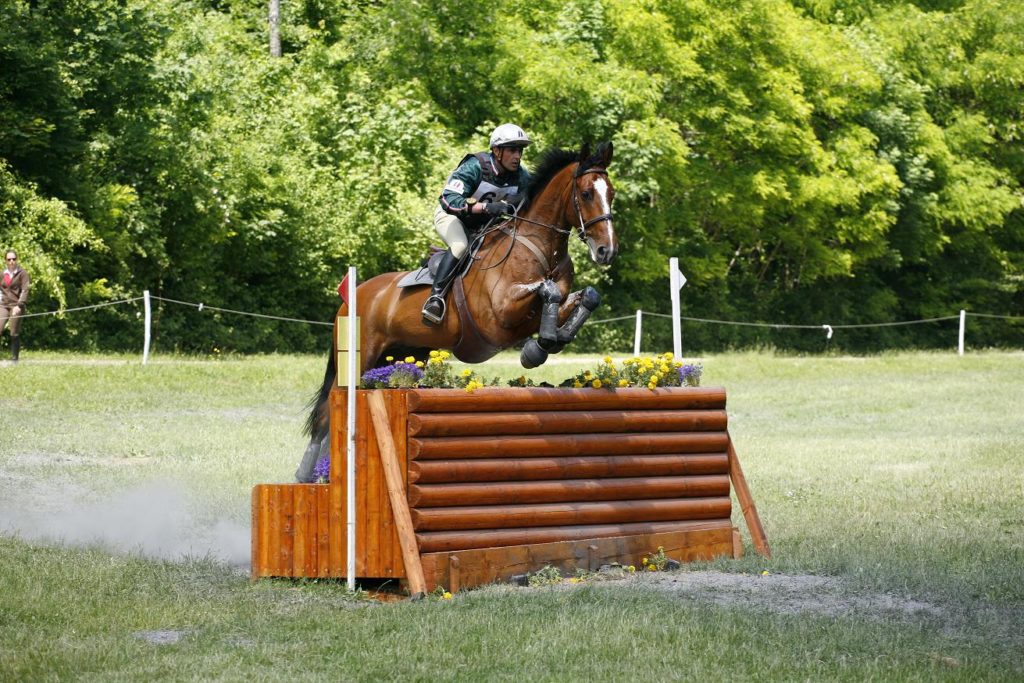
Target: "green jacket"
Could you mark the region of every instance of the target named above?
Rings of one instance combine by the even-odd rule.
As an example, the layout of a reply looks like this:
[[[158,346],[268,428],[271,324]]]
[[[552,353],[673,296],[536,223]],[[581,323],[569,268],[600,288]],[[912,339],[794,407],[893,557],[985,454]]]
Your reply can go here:
[[[442,209],[448,213],[459,217],[468,230],[473,231],[477,230],[490,220],[491,216],[476,214],[470,214],[467,199],[472,198],[482,202],[502,200],[512,195],[521,195],[525,193],[530,179],[530,173],[522,166],[515,172],[499,173],[500,167],[489,151],[465,156],[449,178],[439,199]]]

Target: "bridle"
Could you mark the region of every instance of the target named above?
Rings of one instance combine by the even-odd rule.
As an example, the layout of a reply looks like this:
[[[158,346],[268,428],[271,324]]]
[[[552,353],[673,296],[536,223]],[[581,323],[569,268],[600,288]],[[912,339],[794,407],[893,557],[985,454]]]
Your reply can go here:
[[[607,176],[607,170],[598,167],[584,168],[579,162],[577,168],[573,175],[572,184],[572,199],[579,223],[577,235],[581,241],[586,242],[586,229],[592,225],[605,220],[611,221],[613,217],[611,213],[605,213],[584,221],[579,198],[579,191],[577,180],[585,175],[592,174]],[[547,228],[559,234],[567,235],[571,233],[574,228],[563,228],[550,224],[519,216],[518,212],[510,219],[514,221],[521,221]]]
[[[511,236],[508,250],[505,255],[490,267],[495,267],[507,259],[513,247],[517,241],[523,242],[545,267],[549,269],[547,260],[535,245],[524,237],[517,234],[516,222],[520,221],[547,228],[559,234],[568,235],[572,233],[573,228],[561,228],[555,225],[520,216],[517,210],[510,219],[481,233],[477,239],[482,240],[487,233],[495,230],[499,230]],[[579,191],[577,180],[586,174],[595,174],[607,177],[607,170],[597,167],[585,168],[578,162],[572,180],[572,199],[579,223],[577,230],[577,235],[582,242],[587,243],[586,230],[592,225],[605,220],[611,221],[613,217],[611,213],[605,213],[584,221],[582,210],[579,199]],[[509,228],[507,223],[513,223],[513,228]]]

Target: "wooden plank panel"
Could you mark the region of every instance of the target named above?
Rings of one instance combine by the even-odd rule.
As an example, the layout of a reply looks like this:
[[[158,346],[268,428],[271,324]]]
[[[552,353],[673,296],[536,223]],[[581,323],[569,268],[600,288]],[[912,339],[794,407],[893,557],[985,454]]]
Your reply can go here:
[[[363,577],[374,576],[369,571],[367,560],[376,549],[371,550],[368,546],[371,520],[371,506],[378,493],[378,480],[373,478],[368,464],[377,460],[376,446],[372,436],[368,434],[369,426],[365,392],[357,392],[356,431],[356,496],[355,547],[354,551],[356,576]],[[374,507],[374,513],[379,508]]]
[[[535,571],[547,565],[553,565],[565,574],[570,574],[577,568],[589,569],[592,562],[598,565],[616,562],[624,566],[639,566],[642,557],[656,551],[659,546],[664,548],[666,556],[681,562],[707,560],[731,554],[731,529],[724,525],[713,528],[568,541],[528,545],[429,553],[423,555],[422,560],[428,592],[440,586],[453,590],[452,563],[458,567],[459,588],[469,588]]]
[[[462,392],[445,389],[415,389],[409,391],[409,411],[414,413],[447,412],[590,410],[724,409],[726,405],[726,393],[723,387],[669,388],[652,390],[635,388],[607,390],[548,388],[496,388],[488,387],[472,392]]]
[[[281,485],[268,485],[268,502],[267,511],[268,522],[267,567],[269,576],[285,576],[281,564],[282,517],[281,496]]]
[[[308,559],[310,533],[309,532],[309,512],[307,498],[309,492],[307,485],[296,484],[291,486],[293,499],[293,522],[294,526],[293,543],[292,570],[290,576],[303,577],[311,576]]]
[[[266,485],[258,484],[253,487],[251,494],[251,522],[250,575],[252,579],[267,575],[265,566],[261,553],[265,551],[265,542],[264,537],[267,520],[266,512],[263,505],[263,493]]]
[[[417,531],[486,529],[642,522],[679,520],[718,519],[729,517],[731,513],[731,499],[727,495],[722,497],[632,501],[615,501],[591,503],[560,503],[529,505],[472,506],[417,509],[412,511],[413,524]]]
[[[729,475],[702,475],[687,477],[645,477],[585,480],[548,481],[413,485],[409,486],[409,503],[417,508],[465,505],[507,505],[529,503],[543,503],[718,496],[729,496]]]
[[[331,535],[330,526],[330,485],[318,485],[316,489],[317,505],[316,533],[317,555],[317,562],[316,577],[331,577],[330,560]]]
[[[546,457],[719,452],[727,450],[728,438],[727,432],[675,432],[665,433],[592,434],[512,436],[499,439],[488,437],[463,437],[409,438],[409,456],[414,459],[462,459],[508,457]]]
[[[619,477],[725,474],[730,470],[727,452],[684,454],[567,457],[561,458],[499,458],[464,460],[421,460],[408,463],[409,482],[418,484],[502,481],[519,481]]]
[[[329,507],[329,514],[328,531],[329,537],[328,560],[328,571],[330,576],[341,577],[347,577],[347,513],[346,509],[344,481],[333,481],[328,485]]]
[[[278,486],[281,523],[280,531],[281,535],[278,564],[281,572],[280,576],[289,577],[294,576],[294,501],[293,496],[295,487],[287,485]]]
[[[463,413],[453,419],[451,414],[439,413],[413,414],[409,416],[409,435],[421,437],[522,435],[537,434],[581,434],[637,432],[712,431],[724,431],[727,427],[727,413],[723,410],[647,410],[591,411],[572,411]]]
[[[347,483],[346,447],[347,427],[345,412],[347,397],[343,391],[334,388],[330,396],[332,404],[330,441],[331,445],[331,476],[329,485],[329,530],[330,536],[329,559],[329,571],[331,576],[345,577],[347,573],[347,505],[346,501]]]
[[[489,530],[425,532],[417,534],[421,553],[461,550],[476,548],[534,544],[618,536],[638,535],[676,531],[701,530],[720,528],[732,529],[731,519],[718,520],[671,522],[647,522],[643,523],[508,529]],[[729,539],[731,553],[731,533]]]

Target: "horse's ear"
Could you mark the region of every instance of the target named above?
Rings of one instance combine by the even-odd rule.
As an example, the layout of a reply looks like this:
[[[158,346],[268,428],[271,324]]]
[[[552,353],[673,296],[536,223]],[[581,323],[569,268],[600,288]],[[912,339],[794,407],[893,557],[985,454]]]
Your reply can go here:
[[[586,162],[590,156],[590,147],[589,143],[583,143],[579,154],[578,161],[582,163]]]
[[[611,162],[613,155],[613,143],[610,141],[600,144],[597,150],[596,156],[598,157],[598,166],[607,169]]]

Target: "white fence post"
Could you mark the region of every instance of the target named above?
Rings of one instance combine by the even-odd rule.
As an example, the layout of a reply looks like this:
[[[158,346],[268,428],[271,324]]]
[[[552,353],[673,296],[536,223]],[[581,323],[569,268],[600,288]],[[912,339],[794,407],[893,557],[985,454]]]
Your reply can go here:
[[[960,311],[958,340],[958,355],[963,357],[964,353],[965,333],[966,311],[962,308]]]
[[[637,308],[636,315],[634,345],[634,357],[639,357],[641,352],[642,321],[642,311]]]
[[[359,382],[356,350],[359,346],[357,341],[356,286],[357,275],[355,267],[350,267],[348,271],[348,350],[347,425],[346,463],[347,470],[347,586],[350,591],[355,591],[356,525],[356,488],[355,483],[356,473],[355,469],[356,451],[355,417],[356,409],[356,388]]]
[[[673,332],[673,352],[675,360],[682,359],[681,336],[680,303],[679,289],[684,286],[687,280],[678,267],[678,260],[675,256],[669,259],[670,283],[670,289],[672,306]]]
[[[144,344],[142,364],[147,364],[150,349],[151,339],[151,303],[149,290],[144,290],[143,296],[144,304]]]

